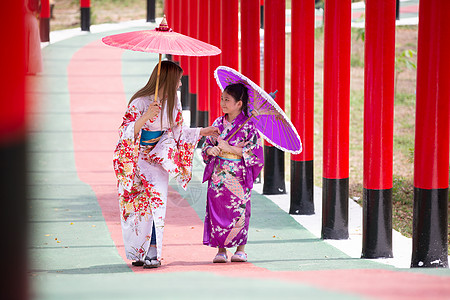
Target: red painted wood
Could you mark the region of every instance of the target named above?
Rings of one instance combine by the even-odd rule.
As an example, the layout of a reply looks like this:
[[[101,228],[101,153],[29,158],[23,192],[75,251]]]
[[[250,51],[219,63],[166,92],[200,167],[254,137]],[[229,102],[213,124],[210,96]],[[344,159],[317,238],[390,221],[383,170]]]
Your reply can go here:
[[[189,22],[188,18],[190,17],[186,12],[188,9],[188,5],[189,0],[181,0],[178,2],[178,6],[180,6],[180,25],[179,30],[178,32],[184,35],[188,35],[188,30]],[[190,75],[189,71],[188,58],[187,56],[180,56],[180,65],[183,69],[183,75]]]
[[[181,9],[180,1],[173,0],[172,11],[172,24],[169,24],[169,28],[170,26],[175,32],[179,32],[180,34],[180,27]],[[180,61],[180,56],[176,55],[173,55],[172,58],[173,61],[178,62]]]
[[[301,153],[297,155],[291,155],[291,159],[295,161],[311,161],[314,157],[314,54],[315,10],[314,0],[307,0],[303,1],[293,1],[291,9],[291,42],[292,40],[291,53],[291,121],[296,128],[301,138],[303,149]]]
[[[90,0],[80,0],[80,7],[84,8],[88,8],[92,5],[90,5]]]
[[[223,55],[209,56],[209,67],[208,80],[210,89],[209,90],[209,96],[208,98],[210,110],[209,111],[209,122],[211,125],[213,121],[221,115],[220,102],[221,91],[217,84],[213,74],[214,70],[221,64],[221,58],[225,58],[226,54],[224,52]],[[210,44],[211,44],[220,48],[221,46],[221,38],[224,38],[221,35],[221,4],[222,0],[210,0],[209,12],[210,24],[209,28],[210,32]],[[238,14],[237,6],[235,11],[230,11],[230,14]],[[225,41],[223,41],[223,45],[225,45]],[[233,33],[229,33],[230,35]]]
[[[323,177],[330,179],[341,179],[349,177],[349,134],[350,70],[351,34],[351,0],[328,0],[325,9],[324,67],[324,89],[323,138]]]
[[[264,8],[264,89],[268,92],[273,92],[278,89],[275,100],[280,107],[284,110],[285,94],[285,6],[286,4],[284,0],[266,0]],[[267,141],[265,145],[270,145]]]
[[[0,47],[0,58],[1,64],[7,72],[7,77],[0,81],[0,88],[2,92],[2,97],[0,97],[0,145],[6,144],[13,139],[23,139],[25,132],[26,119],[25,110],[25,51],[23,39],[25,33],[23,7],[23,3],[14,1],[11,2],[7,1],[4,8],[10,13],[4,15],[1,22],[10,30],[4,30],[2,34],[4,39],[8,41],[8,47]],[[13,26],[8,26],[12,24],[16,24]]]
[[[449,164],[450,88],[450,58],[448,51],[450,44],[450,2],[445,0],[437,0],[435,1],[421,1],[419,9],[420,13],[418,43],[416,114],[414,181],[415,187],[425,189],[436,189],[449,188]]]
[[[209,68],[209,57],[199,57],[198,60],[198,97],[197,101],[198,111],[209,111],[209,103],[208,99],[209,91],[208,77],[210,73]],[[209,43],[209,0],[198,0],[198,5],[199,11],[198,15],[199,29],[199,40]]]
[[[260,31],[259,33],[260,25],[260,11],[259,0],[249,0],[245,1],[241,1],[241,57],[246,58],[241,60],[241,73],[253,81],[255,84],[260,85]]]
[[[395,45],[395,18],[396,0],[386,1],[366,0],[365,49],[364,124],[364,189],[392,189],[393,142],[394,100]]]
[[[188,24],[188,35],[194,38],[198,38],[198,0],[188,0],[188,13],[189,17]],[[198,65],[198,57],[189,57],[188,61],[189,67],[190,76],[189,81],[189,91],[192,95],[197,93],[197,87]]]
[[[221,48],[223,53],[222,56],[222,64],[229,67],[239,71],[239,40],[238,36],[239,30],[239,0],[220,0],[222,24],[222,39]],[[242,36],[243,39],[248,37],[246,36]],[[241,1],[242,3],[246,1]]]
[[[43,19],[49,19],[50,17],[50,7],[49,0],[41,0],[41,5],[40,18]]]
[[[164,14],[169,27],[172,28],[173,24],[173,1],[175,0],[165,0],[164,3]]]

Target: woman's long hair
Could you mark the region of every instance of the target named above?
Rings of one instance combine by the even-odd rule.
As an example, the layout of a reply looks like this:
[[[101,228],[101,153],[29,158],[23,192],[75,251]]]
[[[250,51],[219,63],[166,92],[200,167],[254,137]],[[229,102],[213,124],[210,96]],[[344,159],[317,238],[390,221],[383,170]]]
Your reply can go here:
[[[224,92],[226,92],[230,95],[236,100],[234,101],[242,101],[243,105],[242,106],[242,110],[244,113],[244,115],[248,117],[248,89],[244,84],[240,83],[235,83],[227,86],[224,90]]]
[[[161,103],[161,111],[163,111],[167,104],[167,109],[170,127],[173,127],[174,123],[173,116],[173,112],[176,106],[176,89],[183,72],[182,68],[173,62],[171,61],[161,61],[161,65],[159,81],[159,85],[158,98],[162,99],[160,105]],[[146,85],[134,94],[131,98],[128,104],[130,104],[134,99],[142,97],[150,96],[155,94],[157,76],[158,64],[154,69]],[[163,91],[161,95],[159,95],[159,91]]]

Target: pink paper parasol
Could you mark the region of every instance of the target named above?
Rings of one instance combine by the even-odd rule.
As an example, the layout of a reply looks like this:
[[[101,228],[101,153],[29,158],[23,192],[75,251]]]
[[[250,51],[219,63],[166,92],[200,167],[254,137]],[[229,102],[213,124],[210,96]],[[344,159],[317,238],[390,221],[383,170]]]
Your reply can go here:
[[[168,27],[165,17],[164,17],[159,27],[153,30],[148,30],[136,31],[102,37],[102,42],[107,45],[124,49],[143,52],[159,53],[157,85],[155,99],[157,99],[157,95],[159,82],[160,65],[162,54],[167,54],[189,56],[210,56],[217,55],[221,53],[220,49],[212,45],[182,34],[174,32],[171,28]]]
[[[301,140],[296,129],[280,107],[267,92],[243,75],[231,68],[223,66],[219,66],[214,73],[217,83],[222,91],[229,85],[235,83],[243,83],[248,89],[248,96],[249,94],[248,107],[251,115],[246,122],[251,120],[255,125],[258,130],[264,137],[268,141],[279,149],[294,154],[299,154],[302,150]]]

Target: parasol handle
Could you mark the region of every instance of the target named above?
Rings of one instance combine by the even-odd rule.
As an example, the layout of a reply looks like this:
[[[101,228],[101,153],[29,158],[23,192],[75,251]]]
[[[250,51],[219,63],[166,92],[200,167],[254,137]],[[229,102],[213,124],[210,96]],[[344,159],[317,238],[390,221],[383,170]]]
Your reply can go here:
[[[239,132],[242,127],[253,117],[255,116],[252,113],[250,117],[248,117],[248,118],[233,134],[225,141],[229,142],[229,141],[235,134]]]
[[[156,84],[155,93],[155,99],[153,100],[158,101],[158,95],[159,85],[159,81],[161,65],[162,54],[159,54],[159,60],[157,74]]]

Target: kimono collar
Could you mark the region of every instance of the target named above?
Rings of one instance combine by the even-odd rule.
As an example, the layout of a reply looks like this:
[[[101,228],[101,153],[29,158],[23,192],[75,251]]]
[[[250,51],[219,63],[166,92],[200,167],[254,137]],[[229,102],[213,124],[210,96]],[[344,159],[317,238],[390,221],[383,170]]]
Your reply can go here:
[[[244,122],[247,118],[244,113],[244,112],[241,111],[241,113],[235,117],[236,118],[232,120],[231,123],[234,126],[242,124],[242,122]],[[226,115],[224,115],[224,120],[226,120]]]
[[[231,123],[233,127],[224,139],[226,139],[238,129],[239,127],[247,118],[243,112],[241,112]],[[219,128],[221,132],[225,129],[224,127],[224,123],[226,120],[226,115],[224,115],[223,118],[223,120],[219,127]]]

